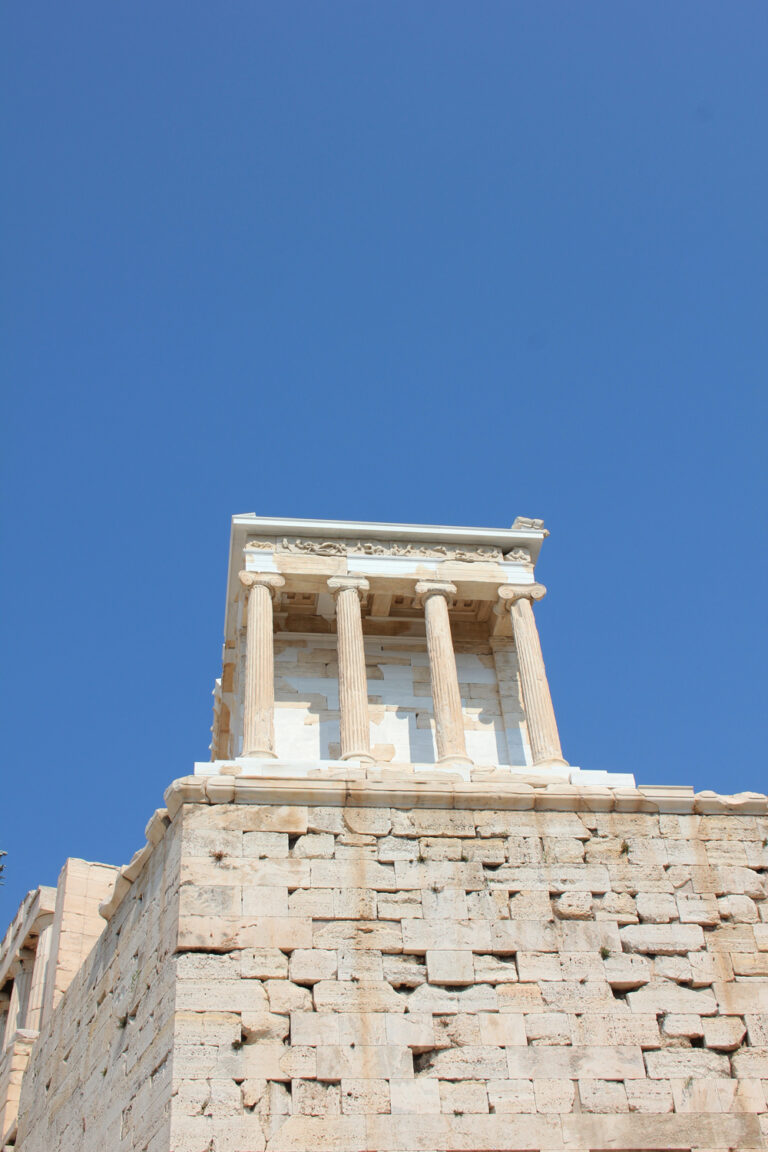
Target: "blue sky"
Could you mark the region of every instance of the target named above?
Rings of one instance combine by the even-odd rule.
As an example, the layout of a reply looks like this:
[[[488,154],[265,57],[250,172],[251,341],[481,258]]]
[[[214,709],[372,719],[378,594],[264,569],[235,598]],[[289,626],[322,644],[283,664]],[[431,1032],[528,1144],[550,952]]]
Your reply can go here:
[[[54,882],[66,855],[123,863],[142,842],[144,825],[170,781],[207,756],[212,683],[219,669],[230,514],[247,511],[271,515],[508,526],[517,514],[544,518],[551,531],[537,572],[551,591],[537,613],[566,756],[580,767],[633,772],[640,783],[687,783],[720,791],[765,790],[765,423],[768,163],[766,149],[768,7],[763,3],[547,3],[489,2],[95,3],[6,5],[2,52],[4,406],[2,546],[5,771],[0,846],[9,851],[0,918],[5,923],[28,888]]]

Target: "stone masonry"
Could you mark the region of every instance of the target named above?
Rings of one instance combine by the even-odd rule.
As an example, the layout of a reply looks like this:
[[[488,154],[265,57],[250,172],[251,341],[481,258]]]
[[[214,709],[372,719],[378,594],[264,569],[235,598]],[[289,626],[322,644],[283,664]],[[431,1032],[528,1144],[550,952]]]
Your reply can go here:
[[[236,623],[217,694],[213,760],[171,784],[147,828],[147,842],[122,869],[69,860],[56,890],[41,888],[27,898],[0,948],[0,976],[6,991],[5,1053],[0,1060],[0,1140],[20,1152],[541,1152],[731,1152],[768,1146],[768,797],[753,792],[730,797],[678,787],[636,787],[630,777],[572,769],[562,756],[529,595],[504,570],[476,577],[456,566],[521,564],[519,540],[489,560],[494,538],[468,541],[454,528],[418,549],[438,551],[437,571],[415,573],[406,608],[370,572],[337,573],[327,601],[295,600],[299,628],[286,627],[284,595],[306,595],[290,575],[298,557],[308,574],[316,573],[317,547],[342,541],[345,563],[367,545],[390,549],[394,525],[361,536],[361,526],[282,528],[259,535],[284,540],[289,561],[266,582],[229,580]],[[521,738],[514,761],[503,720],[492,745],[470,740],[473,698],[491,713],[482,723],[517,713]],[[376,708],[396,708],[398,683],[409,732],[429,735],[421,744],[376,739]],[[331,614],[342,600],[344,613],[338,665],[318,607]],[[298,699],[289,702],[280,659],[288,651],[312,665],[286,677]],[[397,581],[416,546],[400,526]],[[326,744],[300,745],[299,730],[324,725]],[[280,728],[280,697],[302,720]],[[494,581],[497,599],[486,613],[484,597]],[[101,932],[91,927],[99,902]]]

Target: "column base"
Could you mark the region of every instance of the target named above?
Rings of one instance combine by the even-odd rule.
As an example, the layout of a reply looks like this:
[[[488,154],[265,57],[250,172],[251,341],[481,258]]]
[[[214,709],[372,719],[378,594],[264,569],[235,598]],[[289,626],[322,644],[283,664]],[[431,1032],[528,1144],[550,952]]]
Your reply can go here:
[[[538,770],[551,768],[553,769],[570,768],[569,763],[562,758],[556,757],[546,757],[534,762],[532,767]]]
[[[276,753],[270,750],[248,750],[243,752],[239,755],[244,758],[278,759]]]
[[[454,755],[448,755],[441,757],[436,760],[436,764],[440,766],[445,766],[453,764],[458,764],[473,767],[475,766],[474,761],[469,758],[468,756],[460,754],[456,754]]]
[[[355,751],[342,754],[339,758],[342,761],[356,760],[372,764],[376,762],[370,751],[363,751],[355,752]]]

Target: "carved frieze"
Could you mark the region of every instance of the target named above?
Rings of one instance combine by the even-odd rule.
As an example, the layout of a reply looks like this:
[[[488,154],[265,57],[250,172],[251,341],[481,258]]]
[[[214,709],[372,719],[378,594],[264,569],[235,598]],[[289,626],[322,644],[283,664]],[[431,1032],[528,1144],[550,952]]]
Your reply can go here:
[[[290,537],[270,537],[250,536],[245,547],[251,550],[332,556],[362,555],[367,556],[406,557],[471,562],[507,561],[525,564],[531,564],[531,555],[528,549],[517,547],[505,553],[500,548],[489,546],[472,546],[433,544],[392,541],[376,541]]]

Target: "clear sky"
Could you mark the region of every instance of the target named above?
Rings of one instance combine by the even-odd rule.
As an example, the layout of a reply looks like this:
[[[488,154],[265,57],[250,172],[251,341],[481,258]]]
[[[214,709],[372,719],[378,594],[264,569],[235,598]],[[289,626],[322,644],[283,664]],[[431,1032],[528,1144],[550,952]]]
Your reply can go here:
[[[225,3],[33,1],[4,6],[1,94],[4,348],[3,513],[4,774],[0,845],[9,851],[0,914],[4,925],[27,888],[54,883],[66,855],[124,864],[143,841],[143,828],[168,783],[207,757],[213,681],[219,669],[231,513],[508,526],[517,514],[543,518],[551,531],[537,573],[551,590],[537,612],[565,753],[575,766],[633,772],[640,783],[682,783],[721,791],[766,790],[765,471],[768,262],[768,6],[763,2],[538,3],[369,0]]]

